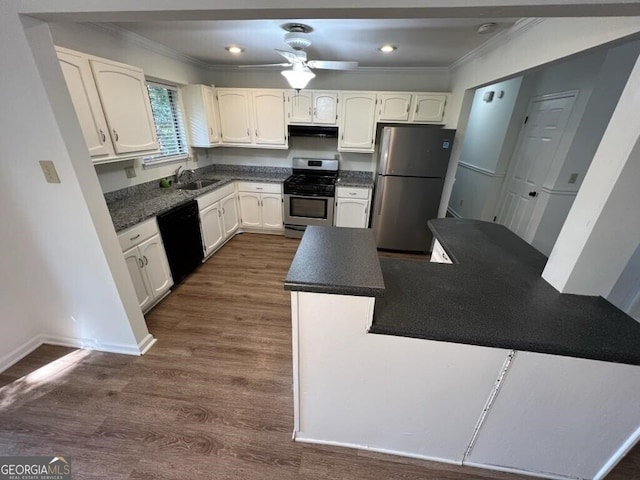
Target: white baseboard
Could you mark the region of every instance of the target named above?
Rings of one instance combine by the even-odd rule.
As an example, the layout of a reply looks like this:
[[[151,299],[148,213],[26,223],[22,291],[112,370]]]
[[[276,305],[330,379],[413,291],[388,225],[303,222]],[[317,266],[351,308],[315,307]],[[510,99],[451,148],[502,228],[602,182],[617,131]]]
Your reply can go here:
[[[39,335],[24,343],[12,351],[0,358],[0,374],[13,365],[32,352],[44,343],[40,335]]]
[[[313,439],[300,436],[300,432],[294,432],[293,436],[295,441],[303,443],[315,444],[348,448],[370,451],[380,453],[393,455],[410,458],[453,465],[461,466],[463,462],[442,458],[409,453],[382,448],[374,447],[363,445],[341,442]]]
[[[448,207],[447,210],[447,212],[451,214],[454,218],[461,218],[461,215],[453,209],[450,207]]]
[[[140,355],[142,355],[146,354],[157,341],[158,340],[149,333],[145,338],[138,343],[138,347],[140,351]]]
[[[555,480],[575,480],[579,477],[561,475],[544,472],[538,472],[514,468],[494,465],[469,462],[464,462],[464,466],[467,466],[482,469],[511,473]]]

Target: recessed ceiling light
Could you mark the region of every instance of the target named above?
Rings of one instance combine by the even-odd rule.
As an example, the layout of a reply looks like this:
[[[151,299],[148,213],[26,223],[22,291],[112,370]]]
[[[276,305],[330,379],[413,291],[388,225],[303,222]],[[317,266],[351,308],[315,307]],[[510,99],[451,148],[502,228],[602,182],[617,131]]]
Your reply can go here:
[[[241,48],[241,47],[233,45],[225,47],[226,50],[233,54],[239,54],[243,52],[245,50]]]
[[[380,47],[379,50],[385,53],[389,53],[394,51],[398,48],[396,46],[387,44]]]

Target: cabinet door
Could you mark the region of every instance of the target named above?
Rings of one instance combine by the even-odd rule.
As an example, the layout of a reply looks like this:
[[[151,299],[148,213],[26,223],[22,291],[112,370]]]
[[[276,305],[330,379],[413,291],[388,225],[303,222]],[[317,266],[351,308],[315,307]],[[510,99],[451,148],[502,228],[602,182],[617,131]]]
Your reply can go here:
[[[153,301],[153,296],[144,271],[144,262],[140,257],[138,253],[138,247],[133,247],[123,253],[126,265],[132,280],[135,292],[141,309],[143,310]]]
[[[317,124],[336,125],[337,121],[337,105],[338,103],[337,92],[313,92],[313,122]]]
[[[173,285],[173,281],[163,244],[159,235],[154,236],[143,242],[138,246],[140,258],[142,259],[148,280],[151,293],[155,299],[165,293]]]
[[[249,227],[262,227],[261,210],[260,206],[261,198],[259,193],[243,192],[239,192],[238,198],[239,198],[240,211],[241,215],[241,225]]]
[[[156,150],[159,148],[149,99],[143,71],[132,67],[92,59],[90,62],[96,84],[109,128],[116,154]]]
[[[201,230],[205,254],[206,257],[219,246],[221,245],[224,240],[222,216],[219,201],[199,212],[201,226]]]
[[[354,92],[342,94],[341,119],[341,132],[338,146],[340,150],[369,151],[373,151],[375,118],[376,97],[376,93],[365,93]]]
[[[223,228],[225,238],[227,238],[237,230],[239,226],[239,220],[237,204],[237,198],[235,194],[231,194],[220,201],[220,205],[222,210]]]
[[[312,123],[313,120],[312,115],[312,93],[309,91],[301,91],[290,94],[288,98],[288,106],[289,110],[288,115],[288,123]]]
[[[433,94],[416,94],[414,100],[414,104],[411,117],[411,122],[441,122],[443,118],[447,95],[441,94],[443,95]]]
[[[210,144],[217,144],[220,139],[219,129],[217,115],[217,104],[213,90],[211,87],[204,87],[203,95],[205,107],[205,111],[207,124],[208,138]]]
[[[221,135],[222,143],[230,143],[251,144],[252,142],[250,119],[249,97],[247,91],[225,90],[217,90],[218,107],[220,116]]]
[[[282,196],[279,194],[261,194],[262,220],[262,227],[267,228],[279,229],[283,228]]]
[[[109,132],[91,70],[88,58],[78,53],[57,49],[57,54],[62,70],[89,152],[92,157],[107,157],[115,155]]]
[[[367,228],[368,224],[368,200],[358,199],[338,198],[336,203],[337,203],[335,226],[340,227]]]
[[[284,107],[284,91],[280,90],[253,91],[254,123],[254,143],[260,145],[285,145],[286,135]]]
[[[379,101],[378,121],[408,121],[412,95],[399,93],[397,94],[379,94]]]

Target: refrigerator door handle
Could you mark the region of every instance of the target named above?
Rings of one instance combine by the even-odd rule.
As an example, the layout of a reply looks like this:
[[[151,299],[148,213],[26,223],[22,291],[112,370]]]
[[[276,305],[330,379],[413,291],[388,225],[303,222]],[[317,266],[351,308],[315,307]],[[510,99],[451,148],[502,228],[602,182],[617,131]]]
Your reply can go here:
[[[380,177],[382,178],[378,178],[377,187],[374,203],[374,207],[376,216],[378,216],[381,214],[384,197],[384,177]]]

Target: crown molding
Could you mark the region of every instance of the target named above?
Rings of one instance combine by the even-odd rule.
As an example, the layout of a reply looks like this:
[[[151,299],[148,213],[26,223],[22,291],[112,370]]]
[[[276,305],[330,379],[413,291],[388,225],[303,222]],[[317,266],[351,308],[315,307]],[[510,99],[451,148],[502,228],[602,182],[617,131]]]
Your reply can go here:
[[[447,68],[452,71],[498,47],[509,42],[540,23],[544,22],[545,18],[524,18],[517,21],[512,27],[497,34],[481,45],[454,62]]]
[[[148,39],[140,35],[111,23],[86,23],[90,27],[104,32],[116,38],[123,38],[140,47],[147,50],[181,62],[187,63],[200,68],[208,69],[211,66],[207,63],[185,54],[179,52],[154,41]]]

